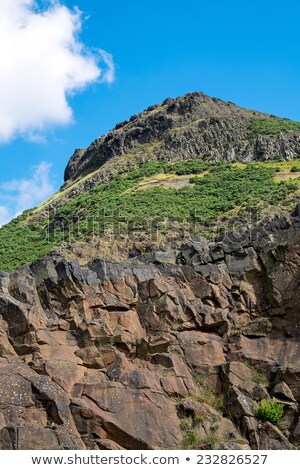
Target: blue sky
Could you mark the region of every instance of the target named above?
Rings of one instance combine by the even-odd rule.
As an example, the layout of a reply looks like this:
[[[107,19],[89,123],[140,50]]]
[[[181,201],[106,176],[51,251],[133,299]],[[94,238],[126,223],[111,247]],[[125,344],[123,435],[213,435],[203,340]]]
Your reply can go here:
[[[22,108],[16,107],[16,111],[24,117],[19,131],[7,131],[8,137],[1,137],[1,125],[5,126],[5,114],[0,115],[0,223],[6,221],[27,206],[36,204],[61,185],[65,166],[75,148],[84,147],[119,122],[168,97],[175,97],[191,91],[202,91],[210,95],[234,102],[239,105],[271,113],[300,121],[300,71],[298,27],[300,4],[295,1],[260,1],[244,2],[233,0],[208,2],[200,0],[145,0],[113,0],[60,0],[60,4],[72,10],[77,6],[83,13],[83,24],[77,28],[76,37],[89,51],[89,63],[84,63],[76,77],[76,84],[66,86],[67,100],[73,113],[72,118],[67,116],[67,109],[61,109],[61,115],[52,117],[40,128],[35,129],[33,117],[28,128],[26,123],[38,104],[41,114],[44,101],[42,95],[37,99],[26,90],[22,91],[23,83],[33,87],[30,76],[17,83],[10,79],[0,81],[0,100],[6,100],[8,111],[15,108],[18,96],[29,96]],[[6,51],[0,46],[0,77],[3,54],[14,56],[19,68],[19,53],[23,57],[29,44],[24,41],[18,45],[6,40]],[[67,18],[53,15],[51,24],[58,20],[57,28],[51,29],[40,52],[43,56],[39,63],[47,65],[48,55],[47,45]],[[115,67],[114,78],[104,79],[109,66],[98,62],[100,48],[110,54]],[[8,11],[11,0],[0,0],[0,12],[9,14],[11,21],[18,21],[17,12]],[[13,76],[20,76],[29,70],[17,69]],[[54,88],[51,71],[45,78]],[[103,68],[99,78],[92,65]],[[48,2],[41,1],[45,13],[49,7]],[[32,3],[32,0],[14,0],[18,3]],[[37,42],[32,42],[32,51],[39,47]],[[48,86],[39,92],[47,94]],[[14,62],[9,70],[13,74]]]

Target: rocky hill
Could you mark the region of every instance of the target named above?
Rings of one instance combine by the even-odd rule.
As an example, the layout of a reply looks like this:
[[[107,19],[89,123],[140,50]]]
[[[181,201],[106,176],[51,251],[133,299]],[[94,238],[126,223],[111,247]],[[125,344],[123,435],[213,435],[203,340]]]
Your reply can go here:
[[[65,181],[75,180],[91,173],[110,162],[114,161],[114,168],[129,165],[133,161],[135,165],[147,161],[174,161],[192,159],[211,161],[241,162],[264,161],[280,156],[288,160],[298,157],[300,152],[300,124],[288,120],[280,119],[270,115],[238,107],[232,103],[209,97],[201,93],[191,93],[177,99],[167,99],[160,105],[152,106],[142,113],[134,116],[129,120],[117,125],[111,132],[93,142],[87,149],[76,150],[68,164],[65,173]]]
[[[300,255],[300,176],[299,123],[248,110],[196,93],[174,100],[169,99],[122,124],[84,150],[77,150],[67,166],[65,185],[48,202],[27,212],[0,230],[0,378],[0,449],[296,449],[300,447],[300,336],[299,313]]]

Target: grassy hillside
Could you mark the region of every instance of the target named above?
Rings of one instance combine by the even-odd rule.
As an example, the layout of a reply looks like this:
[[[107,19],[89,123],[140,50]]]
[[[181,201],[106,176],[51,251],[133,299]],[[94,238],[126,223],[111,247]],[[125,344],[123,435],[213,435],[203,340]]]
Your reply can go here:
[[[24,212],[21,216],[0,229],[0,270],[10,270],[46,254],[54,247],[66,241],[84,240],[92,235],[103,236],[106,232],[114,233],[114,237],[126,235],[138,230],[141,234],[151,230],[161,221],[169,220],[169,225],[165,227],[165,231],[172,231],[172,222],[178,224],[187,222],[199,224],[198,233],[208,234],[221,227],[234,218],[243,223],[248,209],[253,207],[260,213],[280,212],[292,208],[297,199],[300,188],[300,161],[241,164],[209,163],[193,160],[173,164],[161,163],[146,163],[133,170],[116,175],[109,183],[98,186],[68,201],[54,212],[47,213],[32,210]]]
[[[282,119],[273,117],[275,118],[267,118],[269,119],[260,118],[253,120],[249,125],[249,130],[254,134],[259,134],[276,135],[281,132],[298,131],[300,128],[300,122],[294,121],[287,119]]]

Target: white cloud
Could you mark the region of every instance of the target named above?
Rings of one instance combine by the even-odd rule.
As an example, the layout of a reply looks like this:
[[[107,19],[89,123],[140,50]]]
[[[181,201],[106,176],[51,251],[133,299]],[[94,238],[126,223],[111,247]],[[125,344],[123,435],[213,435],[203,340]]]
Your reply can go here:
[[[114,79],[114,65],[112,56],[102,49],[92,53],[87,50],[78,38],[82,25],[81,13],[75,9],[71,11],[58,0],[52,0],[43,8],[38,8],[40,4],[34,0],[0,0],[0,142],[8,141],[18,135],[24,135],[32,139],[38,138],[43,131],[50,126],[70,123],[72,116],[72,110],[67,100],[68,95],[84,88],[92,82],[99,81],[111,83]]]
[[[3,201],[0,207],[0,226],[3,225],[13,218],[20,214],[25,210],[34,207],[46,199],[53,194],[55,188],[50,178],[50,172],[51,164],[46,162],[42,162],[36,166],[32,167],[32,174],[30,178],[26,179],[16,179],[0,184],[0,199]]]
[[[103,75],[102,80],[104,82],[111,83],[114,81],[115,75],[115,66],[113,60],[113,56],[105,51],[101,49],[98,51],[101,56],[104,63],[107,67]]]

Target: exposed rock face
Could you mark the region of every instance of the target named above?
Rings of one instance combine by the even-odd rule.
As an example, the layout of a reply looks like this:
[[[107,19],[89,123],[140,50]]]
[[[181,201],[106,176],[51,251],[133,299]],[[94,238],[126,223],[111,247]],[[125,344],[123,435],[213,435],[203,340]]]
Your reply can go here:
[[[300,349],[299,308],[300,252],[299,217],[296,210],[293,218],[276,220],[239,239],[210,244],[201,239],[186,244],[178,252],[152,258],[147,256],[121,263],[97,258],[85,268],[59,257],[47,257],[10,273],[0,274],[0,449],[177,449],[190,445],[189,436],[194,435],[197,448],[284,449],[297,448],[300,444],[299,420],[300,382]],[[273,396],[284,406],[284,414],[278,425],[258,421],[255,416],[256,401]]]
[[[277,135],[253,135],[249,130],[249,124],[254,120],[260,118],[272,118],[269,114],[262,113],[242,108],[230,103],[195,92],[176,99],[167,99],[160,105],[152,106],[142,113],[134,116],[129,120],[117,125],[112,131],[96,140],[86,149],[77,149],[68,164],[65,173],[65,181],[76,179],[90,174],[107,163],[111,163],[104,171],[85,182],[85,189],[106,180],[111,171],[149,161],[171,161],[193,159],[230,162],[235,161],[247,162],[268,160],[280,157],[289,160],[300,156],[300,132],[281,132]]]

